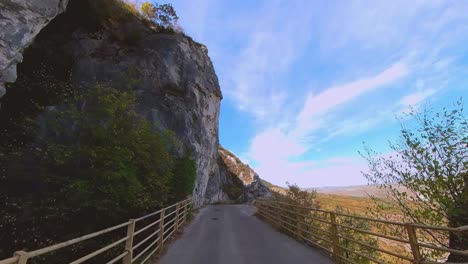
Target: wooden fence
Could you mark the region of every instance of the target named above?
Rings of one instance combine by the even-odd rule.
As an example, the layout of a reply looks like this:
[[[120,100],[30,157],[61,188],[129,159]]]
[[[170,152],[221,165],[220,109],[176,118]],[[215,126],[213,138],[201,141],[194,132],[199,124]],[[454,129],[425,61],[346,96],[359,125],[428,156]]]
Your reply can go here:
[[[117,249],[119,246],[123,248],[114,258],[106,262],[108,264],[116,263],[120,260],[122,264],[138,263],[142,264],[147,262],[150,258],[158,249],[162,249],[164,242],[185,223],[189,212],[193,205],[191,199],[185,200],[136,219],[131,219],[127,222],[64,242],[44,248],[28,252],[24,251],[19,251],[15,252],[13,257],[4,260],[0,260],[0,264],[26,264],[30,259],[65,248],[90,239],[95,238],[126,227],[126,236],[119,239],[106,246],[92,252],[84,256],[68,263],[75,264],[82,263],[112,249]],[[146,245],[145,249],[140,247]]]
[[[432,232],[451,232],[458,234],[468,231],[468,226],[454,228],[430,226],[357,216],[348,214],[299,206],[272,200],[257,200],[256,205],[260,216],[274,226],[285,231],[297,239],[322,249],[329,253],[337,263],[348,263],[359,264],[352,260],[358,258],[375,263],[383,264],[389,262],[382,259],[365,253],[366,250],[356,250],[349,246],[345,246],[343,242],[353,243],[361,248],[365,248],[383,255],[391,256],[394,260],[389,263],[406,263],[431,264],[441,263],[424,259],[422,250],[431,250],[447,254],[451,253],[462,256],[468,256],[468,244],[464,250],[451,249],[436,243],[425,242],[419,235]],[[377,245],[372,245],[349,235],[350,231],[359,234],[401,244],[408,248],[408,255],[381,248]],[[343,221],[344,218],[380,225],[390,225],[398,227],[402,230],[402,236],[389,235],[374,229],[365,229],[344,223],[351,221]]]

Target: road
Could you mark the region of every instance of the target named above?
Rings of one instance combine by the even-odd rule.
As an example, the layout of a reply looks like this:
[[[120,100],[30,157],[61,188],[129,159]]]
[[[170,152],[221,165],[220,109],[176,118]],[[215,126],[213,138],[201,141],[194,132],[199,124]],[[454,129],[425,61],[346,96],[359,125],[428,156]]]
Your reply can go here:
[[[167,252],[163,255],[158,263],[163,264],[268,264],[304,263],[325,264],[333,263],[330,259],[311,248],[302,244],[287,236],[276,231],[271,227],[254,216],[256,208],[248,205],[213,205],[201,209],[192,222],[186,228],[182,237],[169,245]]]

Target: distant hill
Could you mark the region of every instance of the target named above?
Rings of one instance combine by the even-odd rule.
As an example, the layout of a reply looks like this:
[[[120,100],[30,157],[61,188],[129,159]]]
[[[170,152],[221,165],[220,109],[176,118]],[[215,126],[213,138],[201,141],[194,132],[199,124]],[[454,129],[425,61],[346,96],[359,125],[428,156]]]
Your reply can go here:
[[[273,184],[267,181],[262,179],[261,181],[262,181],[264,185],[268,187],[271,191],[282,194],[286,194],[287,190],[287,189]]]
[[[355,186],[332,187],[309,188],[309,190],[315,189],[319,193],[327,194],[331,194],[345,196],[363,197],[367,197],[370,195],[375,196],[381,198],[387,198],[387,194],[385,190],[380,189],[374,185],[357,185]],[[398,187],[402,190],[405,190],[405,187]]]

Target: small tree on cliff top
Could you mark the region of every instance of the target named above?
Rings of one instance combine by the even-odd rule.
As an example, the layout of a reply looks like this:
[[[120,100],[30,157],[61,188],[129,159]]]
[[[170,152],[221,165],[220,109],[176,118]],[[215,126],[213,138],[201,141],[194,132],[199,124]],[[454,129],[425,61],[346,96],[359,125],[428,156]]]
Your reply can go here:
[[[364,156],[368,160],[369,172],[363,174],[371,183],[375,184],[386,190],[391,198],[404,215],[404,220],[429,225],[446,225],[456,227],[468,225],[468,127],[461,100],[450,110],[444,109],[442,113],[433,114],[428,110],[421,113],[412,110],[409,116],[415,120],[416,127],[409,128],[402,125],[400,142],[395,144],[389,143],[394,153],[390,156],[381,156],[367,147]],[[450,234],[448,247],[465,251],[468,247],[468,235],[468,234]],[[448,261],[467,261],[468,257],[456,256],[452,254]],[[437,235],[431,234],[440,244],[444,244],[446,240]],[[407,187],[403,190],[400,186]]]
[[[144,2],[141,6],[141,11],[144,16],[148,19],[152,21],[158,26],[164,28],[175,28],[179,18],[177,15],[175,10],[171,4],[160,4],[148,2]]]

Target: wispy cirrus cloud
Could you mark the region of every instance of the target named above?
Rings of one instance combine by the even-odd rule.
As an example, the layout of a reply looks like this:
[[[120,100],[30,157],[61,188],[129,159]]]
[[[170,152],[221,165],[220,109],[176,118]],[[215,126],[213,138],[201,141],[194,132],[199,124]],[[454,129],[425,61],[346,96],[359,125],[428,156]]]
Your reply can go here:
[[[404,106],[416,106],[435,93],[436,93],[436,89],[426,89],[424,90],[416,91],[416,92],[406,95],[400,99],[400,104]]]
[[[369,78],[365,78],[354,81],[326,89],[320,93],[316,94],[310,94],[307,98],[304,106],[298,116],[299,127],[305,127],[307,123],[311,122],[313,118],[322,115],[336,107],[347,102],[348,102],[362,94],[384,86],[401,78],[407,74],[407,66],[403,63],[396,63],[382,72]]]
[[[408,71],[404,63],[397,63],[392,65],[383,71],[373,76],[363,78],[340,85],[331,87],[316,95],[309,95],[305,102],[303,107],[299,113],[297,120],[286,129],[282,129],[277,127],[265,130],[254,137],[251,143],[249,154],[252,160],[257,161],[255,168],[268,178],[282,178],[300,174],[307,173],[328,171],[322,168],[316,168],[317,163],[312,161],[302,161],[296,159],[311,149],[315,144],[306,139],[317,130],[322,128],[324,122],[319,121],[327,118],[326,114],[332,111],[339,106],[350,102],[357,97],[368,92],[381,88],[404,77]],[[330,136],[336,136],[351,128],[356,131],[355,123],[341,126],[334,131],[324,140],[328,140]],[[374,122],[369,122],[369,127]],[[289,181],[294,182],[292,177]],[[340,161],[345,160],[341,157]],[[331,159],[335,161],[338,159]]]
[[[261,11],[252,20],[250,31],[246,32],[243,37],[248,41],[231,67],[229,78],[232,84],[226,91],[227,95],[234,101],[239,110],[249,113],[262,122],[268,116],[277,115],[284,106],[285,102],[290,95],[287,91],[287,81],[289,69],[296,59],[302,53],[311,36],[310,27],[313,12],[303,7],[308,6],[307,1],[268,1],[263,5]]]

